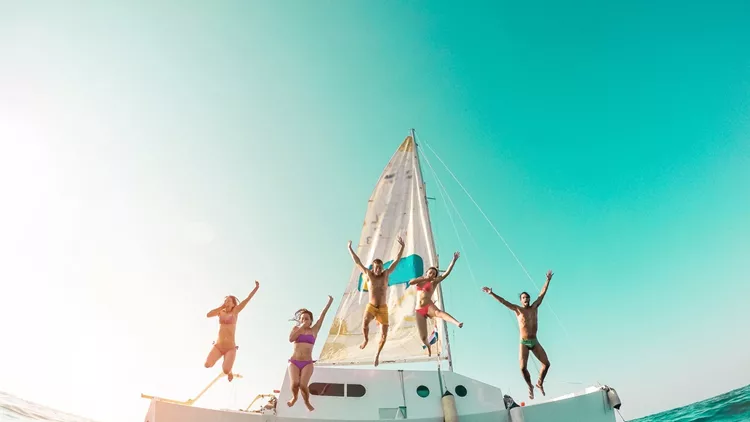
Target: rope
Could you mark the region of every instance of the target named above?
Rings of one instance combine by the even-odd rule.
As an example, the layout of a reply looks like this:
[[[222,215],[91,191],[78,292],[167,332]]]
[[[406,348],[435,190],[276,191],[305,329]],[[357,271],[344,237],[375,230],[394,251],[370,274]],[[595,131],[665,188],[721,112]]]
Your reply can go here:
[[[454,220],[448,207],[448,204],[445,198],[447,191],[445,191],[445,195],[444,194],[445,187],[440,180],[431,164],[424,154],[422,154],[431,171],[437,182],[439,187],[438,192],[443,200],[443,204],[444,204],[455,233],[457,237],[460,249],[465,253],[466,250],[464,245],[459,234]],[[479,287],[467,255],[465,257],[470,274],[471,278],[475,285],[475,287]],[[459,217],[463,222],[463,220],[459,213]],[[469,232],[469,236],[473,238]],[[467,230],[468,233],[468,227]]]
[[[428,143],[424,141],[424,143],[441,163],[452,177],[459,185],[489,224],[522,269],[536,290],[540,290],[527,270],[520,260],[492,222],[482,209],[455,175],[440,157]],[[568,337],[569,337],[569,333],[556,313],[548,304],[547,306],[553,314],[557,321]]]
[[[435,170],[423,152],[422,155],[430,170],[438,184],[438,191],[442,199],[458,240],[461,250],[465,252],[465,248],[462,241],[454,220],[448,207],[448,201],[445,200],[447,197],[459,219],[463,224],[466,231],[469,235],[475,245],[479,249],[469,229],[451,198],[447,190],[438,176]],[[479,284],[476,279],[469,260],[466,255],[467,266],[475,288],[479,289]],[[536,368],[536,372],[539,373],[540,369],[534,355],[530,353],[531,361]],[[419,146],[417,150],[421,150]]]
[[[425,160],[439,185],[438,192],[439,192],[448,211],[446,202],[441,189],[442,184],[436,174],[428,159],[422,151],[422,156]],[[442,351],[439,348],[437,353],[438,361],[438,369],[439,377],[441,380],[441,390],[444,388],[447,389],[447,384],[445,381],[441,368],[441,359],[440,359]],[[460,248],[464,251],[464,248],[452,217],[449,212],[448,214],[459,241]],[[447,337],[443,341],[447,340],[451,333],[445,322],[443,322],[445,329],[444,335]],[[441,304],[444,311],[445,307],[445,302],[443,297],[441,295]],[[476,281],[470,266],[469,267],[472,278],[476,285]],[[417,147],[417,153],[421,152],[421,148]],[[470,264],[467,257],[467,265]],[[455,341],[455,332],[453,336]],[[442,395],[445,391],[441,391]],[[433,235],[434,237],[434,230]],[[436,327],[437,329],[437,322]]]
[[[437,182],[439,187],[438,191],[443,199],[447,211],[462,250],[465,250],[459,234],[457,228],[447,204],[450,202],[451,206],[461,222],[475,247],[479,248],[466,223],[443,183],[440,179],[420,145],[422,141],[416,143],[419,151],[430,169],[433,176]],[[524,266],[494,225],[463,185],[436,152],[430,146],[425,140],[424,143],[433,153],[463,190],[487,221],[521,267],[535,288],[539,289]],[[548,306],[556,319],[570,341],[570,335],[560,319],[554,311],[551,306]],[[469,261],[467,256],[467,265],[475,287],[478,285]],[[537,373],[540,371],[535,354],[530,354],[531,360],[536,369]],[[584,384],[581,382],[557,381],[557,383],[570,384]],[[549,377],[544,382],[550,382]],[[448,201],[444,201],[447,196]]]

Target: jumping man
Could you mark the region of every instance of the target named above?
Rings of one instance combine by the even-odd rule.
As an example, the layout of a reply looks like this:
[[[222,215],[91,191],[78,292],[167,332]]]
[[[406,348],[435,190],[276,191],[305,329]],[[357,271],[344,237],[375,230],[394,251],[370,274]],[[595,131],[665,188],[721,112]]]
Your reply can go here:
[[[550,282],[553,275],[551,270],[547,272],[547,279],[537,299],[529,306],[530,295],[524,292],[520,294],[521,306],[516,305],[493,293],[492,288],[488,287],[483,287],[483,291],[491,296],[514,312],[518,320],[521,340],[520,341],[520,367],[524,378],[528,386],[530,399],[534,398],[533,386],[531,382],[531,378],[527,368],[527,363],[529,355],[529,349],[535,355],[542,365],[536,387],[545,395],[543,383],[550,366],[550,362],[544,349],[536,337],[537,333],[538,325],[537,317],[538,313],[538,308],[546,294]]]
[[[352,242],[349,240],[348,247],[349,251],[352,258],[355,263],[369,280],[369,302],[364,313],[363,322],[363,332],[364,340],[359,349],[363,349],[368,345],[369,324],[374,318],[381,327],[381,337],[377,353],[374,362],[374,366],[379,366],[379,357],[386,341],[389,325],[387,301],[387,292],[389,276],[396,268],[402,256],[404,248],[404,242],[400,236],[396,239],[400,246],[398,254],[390,267],[386,270],[383,269],[383,261],[380,259],[374,259],[372,263],[372,270],[365,267],[352,248]]]

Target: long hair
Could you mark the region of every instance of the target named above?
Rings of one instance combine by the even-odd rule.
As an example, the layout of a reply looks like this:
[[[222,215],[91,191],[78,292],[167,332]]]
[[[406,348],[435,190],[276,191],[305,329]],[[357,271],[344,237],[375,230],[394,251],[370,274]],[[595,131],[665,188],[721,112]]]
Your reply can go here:
[[[310,317],[311,321],[311,323],[314,319],[312,312],[305,308],[302,308],[295,312],[294,317],[289,321],[294,321],[297,325],[301,325],[302,323],[302,316],[307,313]]]

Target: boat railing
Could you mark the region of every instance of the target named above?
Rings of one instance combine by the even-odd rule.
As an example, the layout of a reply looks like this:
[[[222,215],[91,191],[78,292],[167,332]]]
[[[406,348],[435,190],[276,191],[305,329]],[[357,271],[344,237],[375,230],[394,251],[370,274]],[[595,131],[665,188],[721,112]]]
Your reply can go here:
[[[189,399],[185,401],[182,401],[154,396],[148,395],[141,393],[141,398],[152,400],[153,399],[169,403],[182,405],[191,406],[209,389],[220,379],[227,376],[227,375],[222,372],[213,380],[194,398]],[[233,378],[242,378],[242,375],[238,374],[233,374]]]

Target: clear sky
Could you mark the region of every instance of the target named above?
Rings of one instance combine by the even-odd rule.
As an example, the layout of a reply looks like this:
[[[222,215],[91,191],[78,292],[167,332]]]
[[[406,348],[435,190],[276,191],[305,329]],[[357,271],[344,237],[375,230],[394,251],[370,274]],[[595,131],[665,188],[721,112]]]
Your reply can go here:
[[[411,127],[438,152],[491,219],[541,287],[547,268],[557,273],[541,311],[540,337],[553,363],[547,382],[548,397],[565,394],[597,381],[617,387],[624,401],[623,414],[630,418],[681,405],[744,385],[750,379],[748,281],[741,261],[750,254],[750,3],[744,2],[497,2],[462,4],[440,1],[380,2],[324,1],[254,2],[102,2],[85,8],[73,3],[0,2],[0,318],[4,345],[0,350],[0,390],[105,422],[138,421],[148,407],[140,392],[181,399],[194,396],[218,372],[201,367],[219,327],[204,316],[228,294],[247,295],[258,278],[261,290],[239,319],[237,370],[246,377],[230,384],[222,381],[205,396],[204,406],[244,408],[257,393],[279,388],[291,349],[286,339],[293,311],[303,306],[319,311],[330,293],[336,308],[352,267],[345,245],[358,237],[368,197],[385,164]],[[517,361],[518,329],[510,313],[478,291],[485,283],[514,301],[522,289],[538,294],[495,233],[437,160],[427,155],[467,223],[471,237],[459,226],[464,256],[445,286],[447,307],[467,325],[451,334],[456,371],[496,385],[521,399],[524,391]],[[425,168],[439,250],[445,261],[459,245],[429,169]]]

